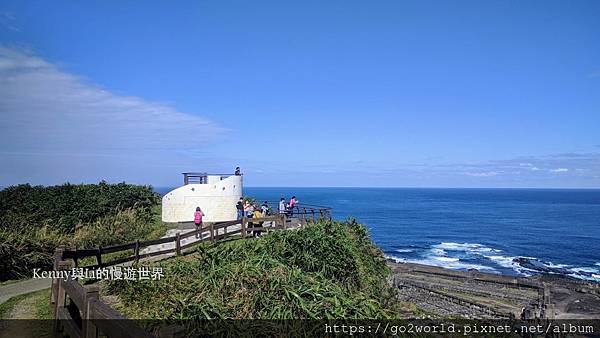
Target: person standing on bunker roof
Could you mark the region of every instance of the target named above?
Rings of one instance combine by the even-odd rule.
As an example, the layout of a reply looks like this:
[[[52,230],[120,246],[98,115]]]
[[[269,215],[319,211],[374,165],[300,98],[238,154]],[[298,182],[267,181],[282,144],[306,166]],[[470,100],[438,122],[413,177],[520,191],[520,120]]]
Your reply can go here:
[[[241,175],[240,167],[239,166],[235,168],[235,172],[234,175],[239,176]]]

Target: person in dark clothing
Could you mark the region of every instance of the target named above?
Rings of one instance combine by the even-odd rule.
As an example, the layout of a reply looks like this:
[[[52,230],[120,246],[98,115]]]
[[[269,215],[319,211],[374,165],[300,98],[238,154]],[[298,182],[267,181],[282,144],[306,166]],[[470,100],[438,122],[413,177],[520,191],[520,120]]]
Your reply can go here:
[[[240,176],[241,174],[240,167],[236,167],[235,169],[235,173],[233,173],[237,176]]]
[[[242,198],[241,196],[236,205],[237,213],[237,220],[239,220],[243,218],[244,214],[244,209],[243,196]]]

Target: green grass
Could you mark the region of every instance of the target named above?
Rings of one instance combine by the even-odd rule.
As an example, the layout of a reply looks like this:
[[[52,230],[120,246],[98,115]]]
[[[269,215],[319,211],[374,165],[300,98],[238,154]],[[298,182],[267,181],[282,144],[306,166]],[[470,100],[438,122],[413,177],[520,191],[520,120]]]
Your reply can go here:
[[[12,279],[14,280],[10,280],[0,281],[0,286],[8,285],[16,283],[22,280],[18,279]]]
[[[11,332],[16,331],[24,336],[28,336],[42,338],[48,338],[53,337],[52,331],[53,325],[51,320],[53,317],[53,310],[50,304],[50,289],[46,289],[13,297],[4,303],[0,304],[0,319],[10,319],[9,317],[18,306],[28,306],[28,309],[24,309],[26,313],[31,314],[31,318],[37,321],[9,321],[7,325],[16,325],[16,328],[13,327]]]
[[[67,247],[88,248],[118,244],[147,239],[157,239],[166,233],[167,227],[161,222],[161,205],[156,205],[151,208],[140,210],[130,209],[121,211],[114,215],[105,216],[93,222],[79,226],[74,234],[68,234],[49,227],[44,227],[40,229],[28,228],[21,231],[0,228],[0,280],[5,279],[11,280],[28,278],[34,268],[41,268],[47,270],[52,267],[53,254],[56,247],[60,245]],[[81,266],[96,264],[94,258],[88,258],[79,262]],[[104,256],[103,260],[118,258],[119,253]]]
[[[149,186],[132,185],[123,183],[115,184],[102,182],[98,184],[64,185],[47,187],[24,185],[13,186],[0,190],[0,281],[24,279],[30,276],[34,267],[48,270],[52,268],[53,253],[58,246],[88,248],[124,243],[138,239],[157,238],[166,232],[166,228],[160,221],[160,196]]]
[[[34,315],[33,319],[52,319],[53,315],[53,311],[50,302],[50,288],[42,290],[20,295],[11,298],[0,305],[0,319],[7,319],[10,314],[20,302],[24,301],[29,299],[33,301],[33,307],[32,311]]]
[[[29,296],[29,294],[23,294],[25,295],[21,295],[13,297],[9,299],[5,302],[0,304],[0,319],[7,319],[7,317],[11,312],[14,309],[15,305]]]
[[[167,225],[161,221],[161,205],[156,205],[150,210],[151,214],[148,221],[144,221],[144,223],[136,228],[138,228],[135,235],[129,234],[124,238],[118,241],[114,240],[115,244],[123,244],[128,242],[132,242],[137,239],[142,240],[148,240],[160,238],[166,234],[167,229],[176,225]],[[128,250],[102,255],[102,260],[104,263],[121,258],[133,255],[135,251],[131,250]],[[96,257],[88,257],[77,262],[79,266],[91,266],[97,264]],[[94,247],[94,245],[86,247]],[[100,237],[101,235],[96,236]]]
[[[346,222],[332,222],[320,223],[297,230],[274,232],[260,238],[233,241],[199,246],[196,253],[152,264],[163,268],[166,277],[158,281],[109,281],[102,290],[105,295],[117,295],[119,300],[114,306],[127,317],[138,319],[165,319],[169,320],[222,318],[227,319],[285,319],[308,318],[327,319],[346,318],[364,319],[371,318],[393,318],[398,310],[393,289],[385,282],[390,273],[381,250],[372,243],[365,227],[351,220]]]

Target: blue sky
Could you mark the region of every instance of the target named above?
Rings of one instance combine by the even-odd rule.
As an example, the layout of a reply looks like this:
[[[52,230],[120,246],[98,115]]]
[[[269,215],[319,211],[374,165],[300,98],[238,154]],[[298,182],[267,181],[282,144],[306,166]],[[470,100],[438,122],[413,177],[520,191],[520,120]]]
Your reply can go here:
[[[546,187],[600,187],[600,2],[594,1],[285,1],[195,1],[191,2],[87,1],[2,1],[0,11],[0,184],[124,181],[165,186],[179,185],[182,171],[230,172],[238,164],[245,173],[246,185],[263,186]]]

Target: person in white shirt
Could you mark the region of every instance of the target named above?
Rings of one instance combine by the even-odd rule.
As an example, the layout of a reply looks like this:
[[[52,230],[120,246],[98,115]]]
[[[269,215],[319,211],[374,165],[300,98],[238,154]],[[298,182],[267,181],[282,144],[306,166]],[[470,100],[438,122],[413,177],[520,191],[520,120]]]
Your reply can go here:
[[[278,209],[280,214],[284,214],[286,211],[286,206],[285,199],[282,197],[280,200]]]

